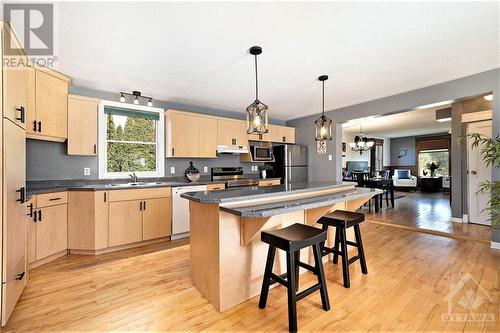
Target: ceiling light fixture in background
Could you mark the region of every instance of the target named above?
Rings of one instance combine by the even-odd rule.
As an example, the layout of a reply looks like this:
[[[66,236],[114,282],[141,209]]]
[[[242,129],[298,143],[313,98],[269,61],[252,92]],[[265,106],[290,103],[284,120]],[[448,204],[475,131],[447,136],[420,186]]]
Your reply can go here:
[[[140,99],[144,99],[149,101],[147,101],[147,106],[152,107],[153,105],[153,101],[152,97],[144,96],[142,95],[140,91],[133,91],[132,93],[122,92],[120,92],[120,102],[125,103],[127,99],[125,97],[129,96],[133,97],[133,101],[132,99],[133,104],[138,105],[140,104]]]
[[[250,54],[254,55],[255,59],[255,93],[256,97],[254,102],[246,108],[247,124],[247,134],[261,134],[268,133],[268,106],[258,100],[258,78],[257,55],[262,54],[262,48],[258,46],[254,46],[249,49]]]

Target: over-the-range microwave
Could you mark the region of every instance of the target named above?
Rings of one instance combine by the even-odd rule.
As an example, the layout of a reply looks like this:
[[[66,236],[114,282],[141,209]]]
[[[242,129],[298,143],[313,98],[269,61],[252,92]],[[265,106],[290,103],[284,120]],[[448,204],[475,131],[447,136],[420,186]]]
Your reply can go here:
[[[274,161],[273,151],[272,147],[256,146],[251,146],[251,152],[253,161]]]

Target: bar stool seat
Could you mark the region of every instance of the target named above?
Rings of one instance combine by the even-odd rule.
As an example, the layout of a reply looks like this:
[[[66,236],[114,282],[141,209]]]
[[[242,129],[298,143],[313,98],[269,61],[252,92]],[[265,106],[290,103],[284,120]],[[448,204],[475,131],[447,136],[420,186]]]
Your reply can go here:
[[[334,247],[332,248],[326,247],[322,242],[322,256],[333,254],[333,263],[338,264],[338,256],[342,257],[343,282],[346,289],[350,287],[349,265],[358,260],[360,261],[361,269],[363,274],[367,274],[367,268],[359,224],[365,220],[365,217],[363,213],[353,212],[341,210],[337,210],[319,219],[318,223],[323,225],[321,229],[326,232],[329,226],[335,227],[335,234]],[[355,238],[355,242],[347,241],[346,230],[351,227],[354,227]],[[347,245],[356,247],[358,251],[358,255],[348,259]]]
[[[288,300],[288,308],[289,332],[297,332],[297,317],[296,302],[318,290],[320,291],[322,306],[325,311],[329,311],[330,307],[324,273],[321,252],[321,244],[326,241],[327,235],[325,231],[308,225],[296,223],[285,228],[277,230],[265,231],[261,232],[261,240],[269,245],[269,247],[265,269],[259,303],[259,308],[265,309],[267,302],[269,287],[275,283],[279,283],[287,288]],[[318,283],[298,293],[299,266],[313,272],[318,277]],[[281,275],[277,275],[272,272],[277,247],[286,252],[287,272]],[[300,250],[310,246],[313,248],[315,263],[314,267],[300,261]]]

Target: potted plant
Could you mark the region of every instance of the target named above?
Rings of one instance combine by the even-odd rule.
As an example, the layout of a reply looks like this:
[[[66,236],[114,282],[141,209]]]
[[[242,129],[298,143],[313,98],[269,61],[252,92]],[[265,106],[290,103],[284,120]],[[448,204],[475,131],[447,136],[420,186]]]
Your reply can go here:
[[[437,164],[436,164],[433,162],[426,164],[427,169],[431,170],[430,171],[430,175],[432,178],[435,177],[436,170],[439,169],[440,165],[439,163]]]
[[[260,170],[261,176],[262,179],[266,179],[267,175],[267,171],[271,171],[273,169],[271,164],[264,164],[263,165],[259,165],[258,168]]]
[[[500,168],[500,137],[498,136],[494,139],[488,137],[477,133],[473,133],[458,138],[458,142],[461,144],[466,137],[471,138],[471,147],[474,149],[480,149],[480,153],[486,166],[492,166],[492,168]],[[478,192],[488,193],[492,194],[486,206],[485,210],[490,212],[492,225],[492,239],[500,243],[500,181],[496,180],[489,181],[485,180],[479,184]]]

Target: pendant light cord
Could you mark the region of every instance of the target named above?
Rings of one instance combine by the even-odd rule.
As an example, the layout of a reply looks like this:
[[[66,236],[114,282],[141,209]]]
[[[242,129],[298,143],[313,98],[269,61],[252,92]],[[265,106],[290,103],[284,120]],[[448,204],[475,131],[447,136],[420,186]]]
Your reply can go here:
[[[324,102],[325,98],[324,89],[325,81],[322,81],[322,116],[324,116]]]
[[[255,77],[256,83],[255,81],[256,87],[256,99],[258,102],[258,76],[257,59],[257,55],[255,55]]]

